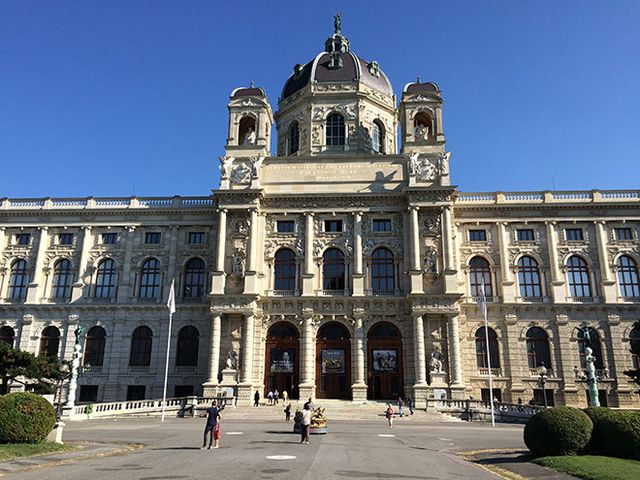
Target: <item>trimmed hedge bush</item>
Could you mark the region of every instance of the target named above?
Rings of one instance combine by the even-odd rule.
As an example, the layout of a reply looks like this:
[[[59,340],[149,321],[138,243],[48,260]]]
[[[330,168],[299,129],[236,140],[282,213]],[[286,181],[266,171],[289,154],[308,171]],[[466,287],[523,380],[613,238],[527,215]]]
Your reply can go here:
[[[585,410],[592,420],[594,425],[594,430],[589,447],[590,451],[594,451],[610,456],[640,460],[640,413],[635,411],[629,411],[611,410],[607,408],[602,408],[593,407]]]
[[[0,443],[38,443],[44,440],[54,427],[56,420],[56,412],[52,405],[44,398],[36,394],[25,392],[17,392],[0,397]]]
[[[593,430],[593,423],[587,414],[577,408],[567,407],[555,407],[541,411],[529,420],[524,429],[524,442],[534,456],[574,455],[583,451],[588,444]]]

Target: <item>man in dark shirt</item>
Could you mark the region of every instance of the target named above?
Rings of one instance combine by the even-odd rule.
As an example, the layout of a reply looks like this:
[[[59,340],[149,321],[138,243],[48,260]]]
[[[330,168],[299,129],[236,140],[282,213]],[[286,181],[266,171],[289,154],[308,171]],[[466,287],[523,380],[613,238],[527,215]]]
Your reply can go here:
[[[205,449],[206,447],[207,434],[209,434],[209,449],[214,448],[219,448],[219,421],[221,417],[216,401],[214,400],[211,407],[207,409],[207,420],[204,433],[203,444],[201,449]],[[215,444],[212,448],[213,441],[215,436]]]

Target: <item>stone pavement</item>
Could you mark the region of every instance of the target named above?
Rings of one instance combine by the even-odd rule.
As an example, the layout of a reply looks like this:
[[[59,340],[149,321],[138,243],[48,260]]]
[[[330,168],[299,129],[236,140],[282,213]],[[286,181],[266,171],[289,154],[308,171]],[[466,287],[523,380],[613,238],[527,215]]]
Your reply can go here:
[[[488,450],[475,452],[470,455],[464,455],[470,460],[488,467],[492,471],[499,473],[504,470],[525,479],[548,480],[571,480],[577,478],[527,461],[528,454],[528,450],[508,450],[502,451]]]

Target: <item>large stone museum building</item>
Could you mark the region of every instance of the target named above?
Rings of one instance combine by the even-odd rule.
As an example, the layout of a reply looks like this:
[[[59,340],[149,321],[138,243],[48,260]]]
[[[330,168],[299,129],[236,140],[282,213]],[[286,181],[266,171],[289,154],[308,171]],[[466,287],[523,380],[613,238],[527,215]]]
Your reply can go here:
[[[248,403],[256,391],[286,390],[292,398],[389,399],[411,395],[418,403],[428,397],[487,398],[491,371],[496,397],[505,402],[529,401],[586,406],[586,384],[579,379],[585,366],[585,338],[587,328],[596,360],[601,401],[608,406],[640,406],[638,394],[623,372],[639,364],[629,345],[640,342],[640,191],[463,192],[451,183],[456,161],[446,149],[442,92],[436,83],[411,82],[396,94],[378,62],[357,57],[337,22],[335,32],[310,62],[294,66],[273,112],[264,90],[252,85],[231,91],[226,152],[220,159],[220,186],[206,197],[0,199],[0,339],[36,354],[71,358],[77,325],[86,327],[78,401],[92,402],[161,397],[168,326],[167,300],[171,282],[175,278],[177,306],[171,336],[169,396],[210,395],[232,387],[241,402]],[[487,299],[488,343],[478,297],[483,284]],[[539,376],[542,364],[547,370],[545,384]]]

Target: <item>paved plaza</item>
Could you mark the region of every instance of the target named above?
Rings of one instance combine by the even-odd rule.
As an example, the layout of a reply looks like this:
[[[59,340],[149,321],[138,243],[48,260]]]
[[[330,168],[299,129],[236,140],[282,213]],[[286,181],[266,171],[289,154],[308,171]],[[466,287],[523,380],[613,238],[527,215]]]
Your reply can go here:
[[[112,444],[137,443],[145,446],[112,456],[101,456],[14,473],[9,477],[14,479],[123,480],[232,479],[370,479],[496,479],[495,475],[460,457],[457,452],[486,449],[524,449],[521,426],[498,425],[494,430],[490,425],[461,422],[444,423],[422,415],[397,420],[392,430],[387,427],[384,418],[375,416],[357,421],[342,420],[330,421],[330,434],[311,436],[311,445],[300,445],[298,435],[292,433],[292,424],[276,418],[250,418],[251,411],[228,413],[222,424],[223,432],[220,450],[200,450],[204,419],[168,419],[163,425],[158,418],[124,418],[69,423],[64,431],[66,442],[86,441]]]

